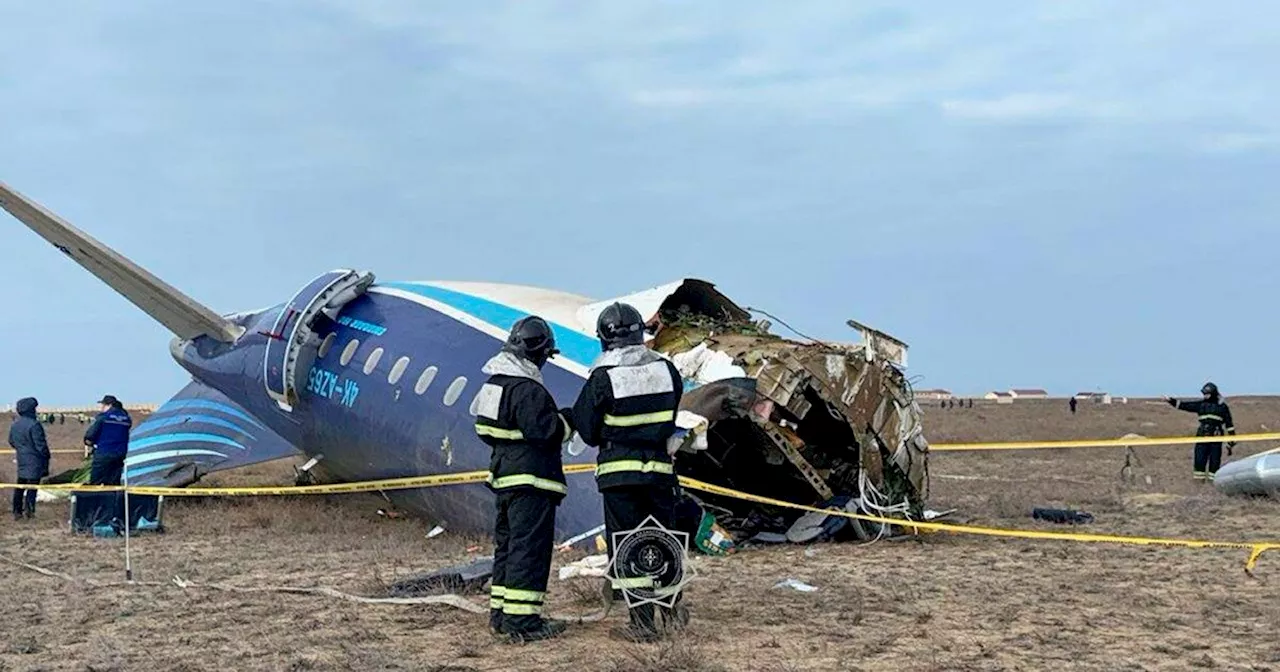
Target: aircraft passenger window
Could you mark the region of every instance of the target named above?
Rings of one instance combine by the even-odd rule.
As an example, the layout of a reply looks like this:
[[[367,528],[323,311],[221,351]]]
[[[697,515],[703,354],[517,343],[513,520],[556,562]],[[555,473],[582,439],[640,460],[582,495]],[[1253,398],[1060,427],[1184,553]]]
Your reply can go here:
[[[388,382],[393,385],[397,384],[402,377],[410,362],[409,357],[400,357],[393,366],[388,376]]]
[[[452,406],[458,399],[461,395],[467,383],[466,376],[459,376],[450,384],[445,393],[443,401],[446,406]]]
[[[421,374],[414,388],[416,395],[423,395],[433,381],[438,371],[436,366],[430,366]]]
[[[379,347],[373,350],[367,359],[363,369],[364,374],[369,375],[376,367],[383,353],[383,348]]]
[[[324,339],[319,347],[317,354],[318,358],[324,358],[332,347],[333,344],[336,339],[336,332],[330,332]]]
[[[342,352],[340,359],[340,363],[343,367],[349,364],[359,346],[359,339],[354,339],[349,342]]]

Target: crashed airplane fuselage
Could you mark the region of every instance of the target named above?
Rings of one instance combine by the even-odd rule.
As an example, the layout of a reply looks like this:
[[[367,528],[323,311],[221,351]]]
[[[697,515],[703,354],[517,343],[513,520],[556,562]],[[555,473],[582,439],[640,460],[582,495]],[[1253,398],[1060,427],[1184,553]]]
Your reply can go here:
[[[171,354],[194,380],[134,430],[125,467],[131,484],[187,485],[212,472],[303,453],[324,480],[357,481],[487,469],[489,450],[474,433],[474,399],[483,382],[482,365],[499,349],[511,325],[525,315],[538,314],[552,324],[561,352],[543,369],[545,383],[560,406],[571,405],[601,348],[593,335],[596,315],[615,299],[630,302],[651,320],[650,345],[674,360],[686,378],[681,423],[698,428],[676,455],[680,474],[747,492],[806,504],[831,503],[850,509],[919,516],[928,492],[927,452],[915,403],[902,372],[907,347],[886,335],[851,322],[864,338],[856,345],[793,341],[775,336],[707,282],[687,279],[635,294],[598,301],[554,290],[484,283],[414,282],[375,283],[372,273],[338,270],[319,275],[284,303],[263,310],[220,316],[0,183],[0,205],[174,333]],[[489,532],[493,495],[482,483],[386,492],[394,503],[457,531]],[[602,524],[601,500],[590,474],[569,475],[569,492],[557,513],[557,537],[564,540]],[[724,497],[698,497],[732,532],[785,531],[797,514]],[[596,449],[570,443],[564,454],[565,464],[595,462]]]

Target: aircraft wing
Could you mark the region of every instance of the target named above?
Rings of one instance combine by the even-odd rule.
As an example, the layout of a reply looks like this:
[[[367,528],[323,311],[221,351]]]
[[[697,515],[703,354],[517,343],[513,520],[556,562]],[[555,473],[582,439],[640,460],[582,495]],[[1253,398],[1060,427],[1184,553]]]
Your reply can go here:
[[[126,464],[129,485],[185,486],[210,473],[297,455],[300,451],[226,396],[194,379],[173,398],[132,429]]]
[[[243,332],[241,328],[181,292],[0,181],[0,206],[164,326],[177,336],[188,340],[203,335],[224,342],[233,342]]]

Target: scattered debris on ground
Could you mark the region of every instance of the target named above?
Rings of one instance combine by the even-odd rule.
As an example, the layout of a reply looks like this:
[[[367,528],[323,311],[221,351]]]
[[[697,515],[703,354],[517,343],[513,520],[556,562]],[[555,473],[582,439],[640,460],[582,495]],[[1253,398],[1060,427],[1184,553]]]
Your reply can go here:
[[[813,592],[818,590],[819,588],[793,578],[788,578],[774,585],[773,588],[787,588],[802,592]]]
[[[480,594],[487,593],[487,585],[493,573],[493,557],[484,557],[463,565],[455,566],[415,576],[397,581],[389,587],[388,594],[392,597],[408,597],[449,593],[460,594]]]

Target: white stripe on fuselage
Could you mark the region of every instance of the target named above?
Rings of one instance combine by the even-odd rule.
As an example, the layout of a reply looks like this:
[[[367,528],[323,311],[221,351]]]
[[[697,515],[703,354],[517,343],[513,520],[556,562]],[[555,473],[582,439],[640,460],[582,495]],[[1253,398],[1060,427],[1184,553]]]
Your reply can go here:
[[[508,335],[507,331],[456,308],[421,295],[389,287],[374,286],[368,292],[400,298],[431,309],[497,339],[504,343]],[[589,367],[557,354],[548,363],[584,379],[588,376]],[[568,325],[559,325],[571,329]]]

